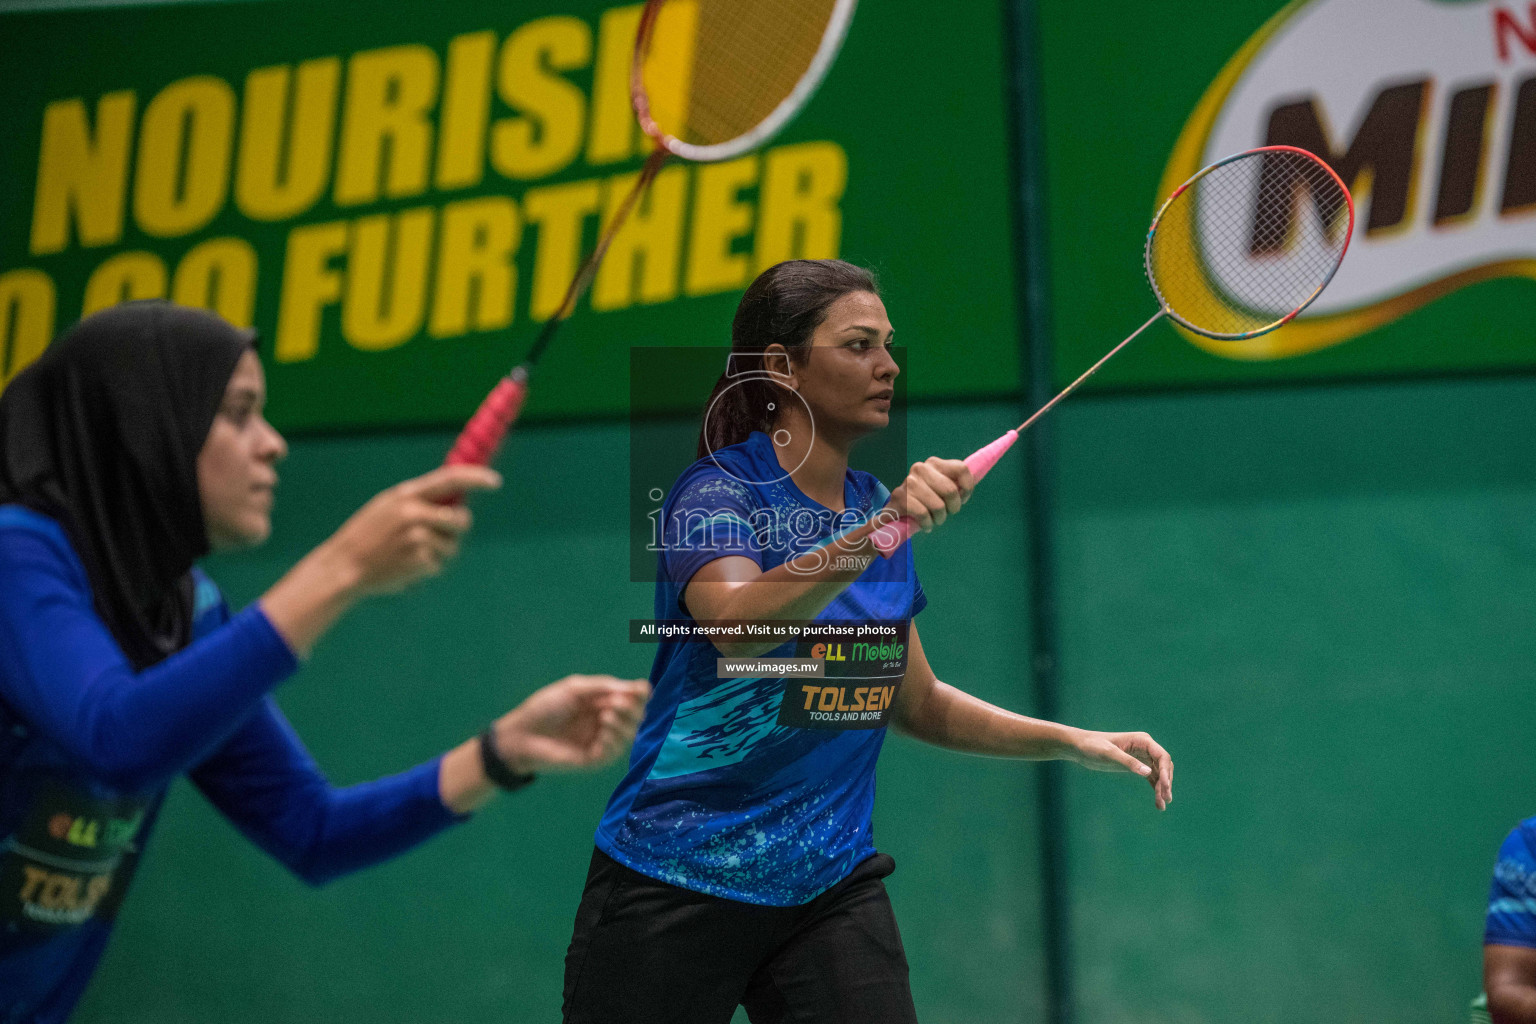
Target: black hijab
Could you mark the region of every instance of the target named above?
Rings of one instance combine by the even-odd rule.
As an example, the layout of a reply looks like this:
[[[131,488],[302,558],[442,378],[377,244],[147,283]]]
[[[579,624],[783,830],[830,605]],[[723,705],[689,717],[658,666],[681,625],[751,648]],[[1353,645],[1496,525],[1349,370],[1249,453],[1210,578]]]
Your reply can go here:
[[[235,328],[212,313],[156,300],[123,304],[85,318],[58,339],[0,394],[0,503],[20,503],[61,522],[90,576],[96,607],[131,663],[141,670],[190,643],[193,606],[191,566],[209,550],[197,478],[197,461],[239,357],[254,345],[254,332]]]

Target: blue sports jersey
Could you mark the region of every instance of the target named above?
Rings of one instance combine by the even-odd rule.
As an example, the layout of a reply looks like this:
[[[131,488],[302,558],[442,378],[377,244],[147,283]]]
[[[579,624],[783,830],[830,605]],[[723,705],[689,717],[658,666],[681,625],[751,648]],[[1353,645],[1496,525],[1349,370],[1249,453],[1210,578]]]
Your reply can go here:
[[[458,820],[439,800],[438,758],[395,776],[340,789],[329,784],[266,692],[294,670],[297,661],[258,605],[233,616],[216,586],[197,570],[193,643],[143,672],[133,671],[93,607],[89,578],[61,527],[53,520],[18,505],[0,505],[0,1020],[8,1024],[59,1024],[69,1016],[96,967],[170,781],[183,772],[248,837],[304,879],[315,884],[391,857]]]
[[[828,679],[717,678],[718,651],[711,642],[662,640],[650,676],[654,692],[632,752],[629,770],[612,797],[595,836],[599,849],[638,872],[688,889],[756,904],[788,906],[806,903],[844,878],[874,851],[871,822],[877,761],[892,700],[905,664],[906,629],[925,603],[908,544],[889,559],[878,558],[822,611],[816,622],[878,624],[898,637],[881,643],[785,644],[762,657],[825,657]],[[845,477],[845,512],[835,513],[804,495],[779,465],[771,439],[761,431],[692,465],[676,482],[663,507],[663,537],[654,612],[658,620],[691,619],[681,594],[700,567],[723,556],[746,556],[767,571],[814,548],[836,554],[833,539],[884,507],[890,492],[870,474],[849,470]]]
[[[1520,946],[1536,948],[1536,816],[1522,822],[1509,833],[1500,849],[1491,884],[1485,931],[1485,944]]]

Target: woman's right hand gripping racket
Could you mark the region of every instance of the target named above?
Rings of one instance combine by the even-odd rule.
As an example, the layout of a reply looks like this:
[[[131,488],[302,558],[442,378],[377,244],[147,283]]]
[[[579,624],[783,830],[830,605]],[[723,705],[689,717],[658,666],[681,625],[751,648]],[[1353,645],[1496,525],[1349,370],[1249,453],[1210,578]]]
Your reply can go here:
[[[593,250],[581,265],[556,313],[548,320],[522,364],[501,380],[469,421],[446,458],[446,464],[489,464],[527,399],[530,372],[590,284],[609,245],[645,190],[671,156],[702,163],[738,157],[765,143],[793,119],[811,99],[839,51],[856,8],[854,0],[651,0],[641,14],[631,75],[631,99],[639,124],[656,145],[628,195],[611,216]]]
[[[1158,312],[1020,425],[964,460],[978,483],[1023,432],[1064,399],[1143,332],[1165,316],[1186,330],[1214,339],[1243,340],[1280,328],[1309,306],[1333,278],[1343,260],[1354,229],[1354,203],[1346,185],[1326,163],[1312,153],[1295,147],[1271,146],[1235,154],[1202,169],[1164,201],[1149,229],[1144,250],[1145,272],[1160,305]],[[887,558],[916,530],[914,521],[903,515],[873,531],[872,543]]]

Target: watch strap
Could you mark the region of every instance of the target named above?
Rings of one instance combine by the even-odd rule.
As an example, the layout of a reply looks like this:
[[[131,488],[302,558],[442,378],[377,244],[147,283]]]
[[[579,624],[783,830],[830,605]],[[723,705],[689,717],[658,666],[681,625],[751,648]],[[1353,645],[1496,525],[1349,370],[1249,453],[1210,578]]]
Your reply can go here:
[[[479,737],[479,752],[483,770],[488,779],[504,791],[513,792],[522,788],[535,781],[537,776],[532,773],[525,774],[516,772],[501,759],[495,747],[494,725],[486,727]]]

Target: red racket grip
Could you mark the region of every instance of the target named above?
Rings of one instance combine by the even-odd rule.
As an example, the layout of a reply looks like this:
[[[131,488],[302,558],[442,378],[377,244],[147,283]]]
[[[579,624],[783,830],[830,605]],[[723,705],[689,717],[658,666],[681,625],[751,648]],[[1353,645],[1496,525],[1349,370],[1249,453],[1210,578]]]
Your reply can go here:
[[[528,392],[527,372],[520,367],[499,382],[482,403],[462,431],[444,461],[444,465],[489,465],[508,431],[517,419]]]
[[[999,438],[968,456],[964,461],[976,481],[980,482],[1018,438],[1018,430],[1010,430]],[[871,534],[872,544],[883,557],[888,558],[917,530],[917,523],[909,517],[903,516],[894,522],[881,527]]]

